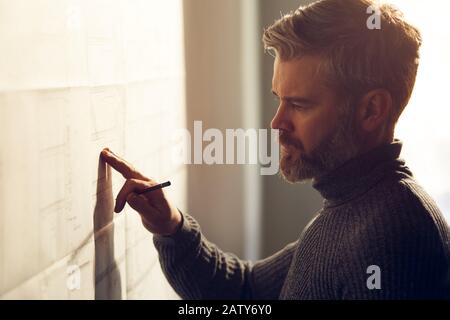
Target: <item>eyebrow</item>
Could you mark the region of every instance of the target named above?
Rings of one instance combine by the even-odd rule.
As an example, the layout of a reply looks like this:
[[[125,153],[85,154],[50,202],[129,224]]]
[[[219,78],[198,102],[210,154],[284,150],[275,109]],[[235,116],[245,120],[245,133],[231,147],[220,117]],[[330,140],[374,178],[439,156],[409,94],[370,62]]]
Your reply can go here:
[[[296,96],[290,96],[286,97],[282,97],[281,99],[285,100],[289,102],[298,102],[306,104],[315,104],[316,102],[310,99],[304,97]],[[277,97],[279,97],[277,93],[273,90],[272,89],[272,94],[276,96]]]

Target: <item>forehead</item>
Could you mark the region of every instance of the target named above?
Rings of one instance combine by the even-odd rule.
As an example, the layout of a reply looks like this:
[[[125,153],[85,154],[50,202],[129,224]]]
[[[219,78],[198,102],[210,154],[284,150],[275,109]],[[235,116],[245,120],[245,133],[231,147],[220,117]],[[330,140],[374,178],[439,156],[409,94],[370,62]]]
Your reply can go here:
[[[323,76],[319,74],[318,69],[321,61],[321,57],[311,56],[306,56],[286,61],[282,61],[277,57],[274,63],[274,69],[272,82],[272,86],[275,92],[280,96],[310,95],[319,94],[326,89]]]

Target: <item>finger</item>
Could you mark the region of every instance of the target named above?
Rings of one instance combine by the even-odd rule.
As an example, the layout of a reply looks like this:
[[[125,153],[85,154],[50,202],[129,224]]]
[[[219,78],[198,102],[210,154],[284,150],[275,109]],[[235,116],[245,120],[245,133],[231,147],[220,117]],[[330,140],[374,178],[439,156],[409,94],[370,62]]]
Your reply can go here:
[[[136,193],[144,190],[149,187],[149,186],[148,182],[140,180],[134,179],[128,179],[120,190],[116,199],[116,202],[114,210],[117,213],[121,212],[123,209],[127,201],[127,197],[128,197],[130,193]]]
[[[125,179],[130,179],[134,178],[133,175],[133,171],[135,171],[133,166],[114,154],[108,149],[104,149],[101,154],[102,158],[112,167],[117,171],[123,175]]]
[[[109,148],[104,148],[101,153],[102,158],[112,167],[117,171],[122,174],[125,179],[132,179],[149,180],[145,176],[140,173],[129,163],[125,160],[114,154]]]
[[[143,213],[147,213],[148,214],[150,210],[149,209],[148,200],[145,196],[137,194],[133,192],[128,195],[127,199],[126,199],[128,204],[136,211],[142,215]]]

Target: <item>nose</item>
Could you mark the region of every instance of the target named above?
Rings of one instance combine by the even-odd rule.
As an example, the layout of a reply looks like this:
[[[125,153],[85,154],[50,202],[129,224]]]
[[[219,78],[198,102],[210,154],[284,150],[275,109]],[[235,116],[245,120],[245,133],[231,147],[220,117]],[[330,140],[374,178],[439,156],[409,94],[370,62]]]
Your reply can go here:
[[[283,130],[286,131],[292,131],[292,126],[290,120],[289,112],[287,111],[285,106],[281,102],[279,107],[277,111],[271,122],[271,128],[273,129],[277,129],[281,131]]]

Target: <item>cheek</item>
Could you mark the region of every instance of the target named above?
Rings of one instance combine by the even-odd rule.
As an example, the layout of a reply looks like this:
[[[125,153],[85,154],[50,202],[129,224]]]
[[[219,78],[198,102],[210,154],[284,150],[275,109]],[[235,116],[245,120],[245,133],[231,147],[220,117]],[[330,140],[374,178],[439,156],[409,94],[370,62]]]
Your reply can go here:
[[[333,126],[331,125],[334,123],[330,115],[316,113],[318,114],[301,115],[297,115],[293,120],[295,128],[295,137],[302,142],[306,152],[310,152],[323,141],[323,139],[327,138],[332,130]]]

